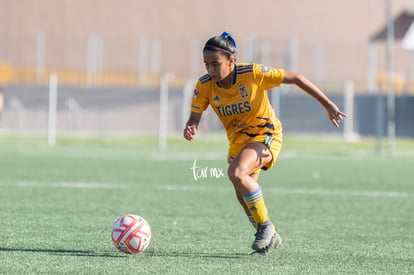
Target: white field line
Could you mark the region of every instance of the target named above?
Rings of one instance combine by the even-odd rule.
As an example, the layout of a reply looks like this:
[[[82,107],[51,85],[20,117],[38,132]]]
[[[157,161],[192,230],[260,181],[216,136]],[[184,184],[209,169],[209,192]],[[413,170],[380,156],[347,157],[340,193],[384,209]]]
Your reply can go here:
[[[282,194],[294,195],[295,194],[312,195],[325,196],[342,196],[359,197],[357,196],[366,197],[376,197],[397,198],[406,198],[412,195],[406,192],[386,191],[362,191],[340,190],[314,189],[296,188],[291,189],[279,188],[273,188],[268,191],[273,193]]]
[[[407,192],[383,191],[361,191],[339,190],[318,189],[292,188],[271,188],[264,191],[269,192],[276,194],[289,195],[304,195],[327,196],[337,196],[360,197],[371,197],[394,198],[407,198],[413,196],[413,195]],[[196,184],[191,186],[189,185],[161,185],[154,187],[159,190],[178,191],[223,191],[232,191],[232,189],[216,188],[212,187],[202,186]]]
[[[87,182],[61,182],[49,183],[49,184],[32,181],[21,181],[13,184],[0,184],[0,186],[5,185],[10,186],[27,187],[31,187],[54,188],[70,188],[91,189],[123,189],[128,187],[126,185],[110,183]]]
[[[58,188],[71,188],[100,189],[122,189],[126,188],[126,186],[121,184],[108,183],[88,182],[57,182],[59,183],[55,183],[51,186]]]
[[[322,196],[335,197],[339,196],[356,197],[390,198],[406,198],[413,197],[414,195],[408,192],[386,191],[375,191],[371,190],[369,191],[337,190],[321,189],[303,188],[266,188],[265,192],[282,195],[307,195]],[[21,182],[9,183],[0,183],[0,188],[3,186],[31,187],[54,188],[68,188],[91,189],[119,189],[134,188],[134,185],[130,185],[110,183],[86,182],[67,182],[43,183],[32,181],[19,181]],[[215,192],[233,192],[233,188],[227,188],[199,183],[195,183],[192,185],[168,185],[164,184],[153,186],[154,189],[159,190],[171,191],[192,192],[214,191]]]

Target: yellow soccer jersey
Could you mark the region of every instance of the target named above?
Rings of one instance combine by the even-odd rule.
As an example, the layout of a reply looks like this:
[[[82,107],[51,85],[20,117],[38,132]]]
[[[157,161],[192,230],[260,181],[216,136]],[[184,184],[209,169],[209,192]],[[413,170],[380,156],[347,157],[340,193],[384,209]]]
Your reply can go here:
[[[191,112],[202,113],[210,104],[213,109],[223,124],[226,130],[229,142],[235,144],[246,144],[251,139],[260,135],[278,135],[281,131],[281,126],[280,121],[276,118],[275,113],[269,101],[267,90],[280,85],[284,78],[284,69],[273,68],[259,64],[242,64],[240,63],[235,65],[235,73],[232,87],[228,89],[221,88],[212,80],[208,74],[201,77],[197,83],[192,100]]]

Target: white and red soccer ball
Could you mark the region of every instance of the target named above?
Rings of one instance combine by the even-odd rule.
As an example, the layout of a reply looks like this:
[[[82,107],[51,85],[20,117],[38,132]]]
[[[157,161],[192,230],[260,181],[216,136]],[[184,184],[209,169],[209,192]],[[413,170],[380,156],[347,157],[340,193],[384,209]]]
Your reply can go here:
[[[113,225],[112,230],[112,239],[113,243],[117,249],[125,253],[130,254],[135,254],[143,252],[147,248],[150,243],[151,239],[151,229],[149,223],[142,217],[138,215],[131,214],[127,214],[116,219]]]

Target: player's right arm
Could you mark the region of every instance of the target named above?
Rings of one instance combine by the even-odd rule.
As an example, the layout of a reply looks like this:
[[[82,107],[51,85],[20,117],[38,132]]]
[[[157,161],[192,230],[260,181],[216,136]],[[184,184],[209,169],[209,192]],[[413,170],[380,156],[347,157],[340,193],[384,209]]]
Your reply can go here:
[[[329,118],[335,127],[339,128],[339,122],[348,116],[340,110],[318,87],[304,76],[300,74],[286,71],[284,78],[283,83],[288,84],[294,84],[300,88],[305,92],[310,95],[318,101],[325,109]]]
[[[189,120],[188,120],[184,129],[184,138],[190,141],[193,140],[193,139],[196,134],[200,120],[201,120],[202,113],[191,112]]]

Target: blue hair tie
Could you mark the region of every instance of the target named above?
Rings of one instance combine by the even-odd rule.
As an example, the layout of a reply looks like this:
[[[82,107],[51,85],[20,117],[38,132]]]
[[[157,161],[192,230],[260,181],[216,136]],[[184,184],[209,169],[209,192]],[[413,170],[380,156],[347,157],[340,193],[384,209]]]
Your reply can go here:
[[[226,39],[229,39],[234,46],[236,50],[237,48],[236,43],[234,39],[231,34],[227,32],[223,32],[220,36]]]

